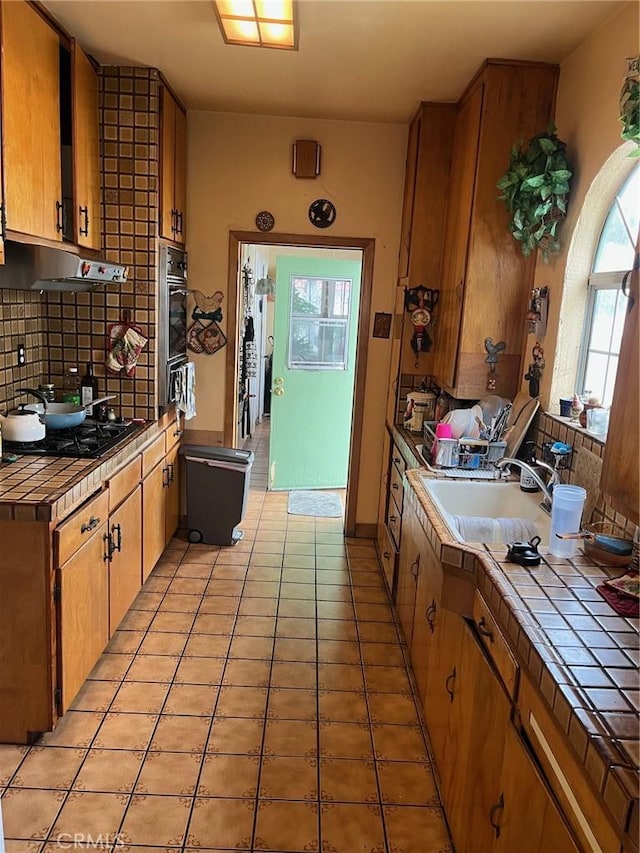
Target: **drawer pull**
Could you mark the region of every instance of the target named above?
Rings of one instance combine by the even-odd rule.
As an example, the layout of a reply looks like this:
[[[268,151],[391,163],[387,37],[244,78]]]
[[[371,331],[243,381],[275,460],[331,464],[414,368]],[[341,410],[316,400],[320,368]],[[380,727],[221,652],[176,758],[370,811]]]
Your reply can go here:
[[[399,489],[399,485],[397,483],[393,483],[392,486],[393,489],[397,490]]]
[[[450,683],[453,682],[455,683],[456,675],[456,667],[454,667],[451,674],[446,678],[445,685],[446,690],[449,695],[452,704],[454,700],[454,690],[449,688]]]
[[[383,552],[383,557],[388,560],[389,559],[392,557],[391,553],[387,551]]]
[[[176,437],[177,437],[181,436],[183,431],[182,430],[178,428],[173,432],[173,436]]]
[[[390,521],[395,524],[397,522],[397,518],[395,515],[391,515],[389,518]]]
[[[393,460],[395,464],[399,466],[401,463],[401,458],[399,457],[393,457]]]
[[[82,524],[81,529],[81,533],[89,532],[97,527],[100,523],[100,518],[91,516],[88,522]]]
[[[504,798],[503,793],[501,793],[498,802],[494,804],[491,808],[489,812],[489,820],[494,830],[495,834],[495,838],[498,839],[500,835],[501,829],[500,824],[495,821],[495,816],[498,811],[504,809]]]
[[[481,617],[477,625],[479,633],[484,637],[488,638],[491,643],[495,642],[494,641],[494,635],[492,631],[485,627],[486,625],[485,617]]]

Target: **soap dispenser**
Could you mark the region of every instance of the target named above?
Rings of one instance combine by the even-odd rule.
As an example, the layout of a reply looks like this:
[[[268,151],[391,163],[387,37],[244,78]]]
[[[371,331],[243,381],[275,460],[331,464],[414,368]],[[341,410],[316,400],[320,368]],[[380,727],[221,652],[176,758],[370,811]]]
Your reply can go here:
[[[535,480],[525,468],[521,468],[520,481],[520,489],[525,492],[535,492],[539,490],[539,486]],[[535,441],[526,441],[524,447],[524,454],[523,461],[533,468],[536,468],[535,447]]]

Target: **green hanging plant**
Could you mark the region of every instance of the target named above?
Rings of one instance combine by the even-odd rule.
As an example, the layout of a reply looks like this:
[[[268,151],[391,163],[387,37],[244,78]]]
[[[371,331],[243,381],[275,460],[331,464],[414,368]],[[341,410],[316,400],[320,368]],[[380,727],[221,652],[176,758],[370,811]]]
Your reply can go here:
[[[628,70],[622,88],[620,96],[620,120],[622,124],[621,136],[624,140],[635,142],[637,147],[629,156],[640,157],[640,84],[639,73],[640,57],[628,60]]]
[[[496,185],[503,192],[499,198],[503,200],[511,216],[509,229],[515,239],[520,242],[523,255],[527,256],[539,248],[546,262],[550,253],[559,250],[556,234],[558,223],[566,214],[572,172],[569,168],[566,156],[566,145],[556,136],[555,127],[551,126],[548,131],[536,135],[524,144],[520,141],[511,150],[509,168]]]

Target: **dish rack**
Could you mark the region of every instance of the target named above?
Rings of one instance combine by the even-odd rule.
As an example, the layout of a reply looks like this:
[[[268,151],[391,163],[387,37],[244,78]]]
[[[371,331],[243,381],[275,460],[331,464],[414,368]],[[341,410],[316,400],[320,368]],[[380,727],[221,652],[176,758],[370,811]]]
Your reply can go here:
[[[504,456],[507,445],[507,441],[483,441],[475,439],[460,439],[457,443],[457,464],[450,468],[468,470],[491,470],[494,463]],[[436,439],[435,432],[436,421],[423,422],[423,433],[426,447],[430,449]],[[441,470],[450,470],[449,466]]]

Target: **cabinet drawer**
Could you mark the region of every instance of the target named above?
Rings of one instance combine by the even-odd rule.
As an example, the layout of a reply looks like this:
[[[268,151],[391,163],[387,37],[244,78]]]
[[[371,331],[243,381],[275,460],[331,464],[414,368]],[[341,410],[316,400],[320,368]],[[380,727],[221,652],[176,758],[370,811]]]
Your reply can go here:
[[[406,468],[406,463],[399,450],[395,443],[392,448],[392,471],[394,466],[401,475],[403,474]]]
[[[398,469],[395,464],[392,464],[390,474],[390,492],[394,499],[400,513],[402,513],[403,503],[403,474]]]
[[[402,516],[400,512],[397,508],[393,499],[390,499],[387,518],[387,528],[391,536],[391,538],[397,550],[399,550],[400,544],[400,536],[402,520]]]
[[[183,431],[180,427],[178,420],[174,420],[165,431],[165,453],[168,453],[180,441]]]
[[[153,442],[153,443],[142,452],[142,478],[146,477],[157,464],[164,458],[165,452],[165,436],[163,432]]]
[[[380,558],[389,593],[392,597],[394,593],[395,577],[398,552],[387,527],[385,526],[383,533],[382,549],[380,554]]]
[[[479,635],[484,646],[502,679],[510,697],[515,698],[518,685],[519,667],[505,639],[480,593],[476,591],[473,604],[473,618]]]
[[[108,480],[109,489],[109,512],[111,512],[135,489],[136,485],[140,482],[142,469],[142,455],[138,455]]]
[[[106,521],[108,516],[109,493],[105,490],[84,505],[57,528],[54,533],[54,540],[56,547],[56,565],[61,566],[87,541],[91,538],[93,531]]]

